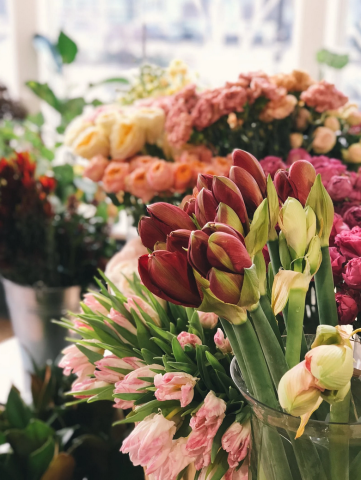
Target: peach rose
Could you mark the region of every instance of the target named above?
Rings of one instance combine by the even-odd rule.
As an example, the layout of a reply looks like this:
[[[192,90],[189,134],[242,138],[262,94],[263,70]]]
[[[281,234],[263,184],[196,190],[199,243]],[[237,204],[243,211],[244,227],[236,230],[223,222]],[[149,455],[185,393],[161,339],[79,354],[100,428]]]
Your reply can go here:
[[[334,131],[329,128],[325,127],[317,127],[313,133],[313,137],[312,147],[316,154],[321,154],[326,153],[330,151],[334,146],[336,142],[336,136]]]
[[[110,150],[112,158],[121,159],[126,159],[134,155],[143,148],[145,141],[145,132],[143,127],[139,123],[135,117],[127,117],[123,116],[113,125],[110,136]]]
[[[116,162],[112,161],[108,166],[105,171],[104,175],[102,179],[103,185],[104,190],[108,193],[117,193],[120,191],[124,191],[125,187],[125,179],[129,172],[129,164],[124,162]]]
[[[181,193],[185,191],[190,185],[193,177],[193,171],[190,165],[186,163],[175,163],[173,167],[174,169],[174,183],[173,187],[175,191]]]
[[[149,202],[154,195],[155,195],[155,191],[151,188],[147,180],[147,170],[142,167],[137,167],[133,172],[128,175],[126,179],[125,184],[126,191],[139,198],[145,203]]]
[[[307,127],[309,123],[311,118],[311,114],[309,110],[305,108],[300,108],[297,113],[295,122],[297,130],[302,131],[304,131]]]
[[[85,158],[90,159],[96,155],[102,155],[108,158],[109,152],[109,140],[100,127],[94,126],[90,126],[84,130],[80,133],[72,144],[73,149],[75,154]]]
[[[230,167],[232,166],[232,161],[231,161],[226,157],[222,157],[218,156],[212,158],[212,167],[218,172],[217,175],[226,176],[230,175],[229,174]]]
[[[130,161],[130,173],[132,172],[136,169],[140,167],[142,167],[148,169],[152,163],[153,163],[158,160],[160,160],[156,157],[145,155],[134,156]]]
[[[64,144],[68,146],[72,146],[75,141],[81,133],[89,127],[93,126],[93,123],[83,115],[78,117],[71,121],[66,130],[64,136]]]
[[[93,157],[85,168],[83,174],[83,176],[90,179],[94,182],[99,182],[102,178],[104,174],[106,168],[108,167],[109,163],[108,159],[102,155],[97,155]]]
[[[303,135],[300,133],[291,133],[290,136],[290,144],[293,149],[301,147],[303,142]]]
[[[350,109],[348,109],[346,119],[347,123],[352,126],[356,126],[361,124],[361,112],[356,108],[358,107],[354,107]]]
[[[153,190],[158,192],[169,190],[173,186],[174,180],[174,173],[173,166],[171,163],[161,160],[159,160],[151,164],[147,172],[147,179],[148,183]]]
[[[334,116],[329,116],[325,119],[324,124],[324,126],[330,129],[335,132],[341,129],[340,124],[340,123],[338,119]]]
[[[275,119],[282,119],[290,115],[293,111],[297,103],[297,100],[295,96],[289,94],[279,99],[272,100],[267,104],[265,108],[261,113],[259,119],[265,122],[270,122]]]
[[[360,143],[356,143],[352,145],[346,150],[342,151],[343,158],[346,163],[351,163],[356,164],[361,163],[361,145]]]

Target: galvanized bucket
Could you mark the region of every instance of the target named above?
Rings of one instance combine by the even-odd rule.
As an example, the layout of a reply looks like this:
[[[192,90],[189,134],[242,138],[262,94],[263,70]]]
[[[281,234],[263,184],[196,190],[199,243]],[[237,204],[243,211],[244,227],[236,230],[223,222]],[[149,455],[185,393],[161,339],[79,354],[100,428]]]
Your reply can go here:
[[[32,287],[19,285],[6,279],[2,278],[8,308],[14,332],[20,343],[22,351],[23,360],[27,370],[33,371],[32,360],[40,367],[45,365],[48,359],[55,360],[61,351],[66,345],[65,337],[67,332],[62,328],[50,321],[54,319],[59,319],[69,311],[75,312],[79,311],[80,295],[81,290],[80,286],[73,286],[65,288],[49,288],[40,283]]]

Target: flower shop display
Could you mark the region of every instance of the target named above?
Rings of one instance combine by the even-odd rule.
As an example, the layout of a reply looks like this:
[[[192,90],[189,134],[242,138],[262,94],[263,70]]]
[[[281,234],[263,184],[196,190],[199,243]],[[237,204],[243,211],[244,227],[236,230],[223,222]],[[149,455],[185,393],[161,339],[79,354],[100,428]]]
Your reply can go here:
[[[205,174],[199,174],[195,191],[179,207],[162,202],[149,205],[139,225],[139,234],[149,253],[139,257],[140,284],[136,277],[130,283],[136,295],[126,297],[104,276],[108,289],[99,281],[100,293],[92,293],[82,306],[83,311],[75,321],[65,320],[61,324],[83,336],[66,350],[60,366],[79,375],[70,393],[81,401],[93,401],[104,398],[114,401],[117,408],[133,408],[122,423],[139,422],[122,447],[134,464],[143,466],[150,479],[178,480],[195,468],[194,478],[227,479],[245,478],[275,480],[357,479],[361,458],[361,426],[358,422],[360,403],[358,370],[353,371],[360,358],[360,344],[351,325],[358,313],[354,309],[347,322],[332,280],[334,265],[339,266],[340,289],[359,289],[359,273],[357,266],[359,235],[358,227],[349,230],[334,213],[333,202],[313,164],[304,160],[295,161],[288,170],[278,171],[273,180],[266,177],[257,159],[245,151],[235,149],[229,177]],[[307,294],[312,279],[315,283],[319,325],[312,336],[304,335],[303,327]],[[336,260],[330,242],[335,244],[346,260]],[[353,211],[348,216],[353,219],[358,214]]]

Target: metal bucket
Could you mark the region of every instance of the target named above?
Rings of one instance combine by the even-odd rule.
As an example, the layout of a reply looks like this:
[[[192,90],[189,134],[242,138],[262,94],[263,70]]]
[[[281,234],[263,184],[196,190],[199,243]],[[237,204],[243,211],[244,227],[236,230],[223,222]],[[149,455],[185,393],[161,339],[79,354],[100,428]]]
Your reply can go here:
[[[23,360],[27,370],[33,371],[32,360],[40,367],[49,359],[54,361],[66,344],[65,338],[66,332],[63,328],[51,322],[52,319],[61,319],[69,310],[75,312],[79,311],[80,295],[81,289],[79,285],[65,288],[49,288],[40,283],[32,287],[19,285],[3,278],[3,282],[7,304],[14,332],[21,346]]]

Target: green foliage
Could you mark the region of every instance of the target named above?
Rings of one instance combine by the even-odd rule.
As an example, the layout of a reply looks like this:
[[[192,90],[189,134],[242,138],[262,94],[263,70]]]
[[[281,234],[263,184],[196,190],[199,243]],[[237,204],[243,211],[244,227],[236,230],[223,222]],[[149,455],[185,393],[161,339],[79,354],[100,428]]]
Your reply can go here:
[[[57,46],[56,46],[64,64],[68,64],[72,63],[75,59],[78,52],[78,49],[76,43],[63,32],[61,31],[58,38]]]
[[[346,66],[349,62],[349,54],[337,54],[327,49],[322,49],[317,52],[316,57],[317,61],[319,64],[328,66],[332,68],[340,70]]]

